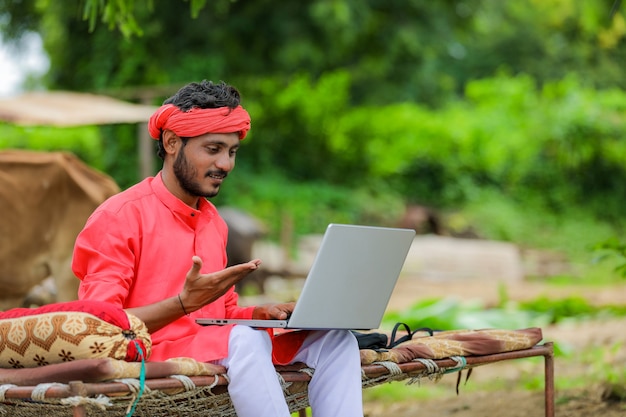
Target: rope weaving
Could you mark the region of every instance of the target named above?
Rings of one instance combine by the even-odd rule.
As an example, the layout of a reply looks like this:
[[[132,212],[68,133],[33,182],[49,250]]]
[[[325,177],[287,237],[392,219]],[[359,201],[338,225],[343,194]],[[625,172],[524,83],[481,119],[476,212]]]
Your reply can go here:
[[[112,405],[111,399],[103,395],[99,395],[95,398],[93,398],[78,396],[71,397],[60,400],[61,404],[70,406],[75,407],[81,405],[93,405],[100,409],[100,410],[105,411],[107,407]]]
[[[433,360],[427,359],[421,359],[419,358],[414,360],[425,365],[426,371],[427,376],[429,380],[438,381],[442,377],[444,373],[448,373],[461,370],[457,368],[452,368],[441,370],[438,366]],[[407,384],[410,385],[417,383],[420,384],[421,380],[425,375],[421,374],[410,378]]]
[[[128,390],[131,394],[136,395],[140,392],[141,388],[140,380],[138,379],[128,378],[125,378],[121,379],[114,379],[113,382],[119,382],[125,384],[128,388]]]
[[[281,388],[282,388],[283,393],[287,393],[288,395],[288,390],[289,388],[292,384],[289,382],[285,381],[285,380],[279,372],[276,373],[278,380],[279,378]]]
[[[2,384],[4,385],[0,385],[0,402],[6,401],[5,400],[5,394],[9,389],[17,387],[17,385],[13,384]]]
[[[418,358],[414,360],[423,363],[426,367],[427,372],[431,374],[439,373],[439,369],[437,365],[433,360]]]
[[[449,358],[455,361],[456,361],[458,365],[456,367],[447,369],[444,373],[450,373],[460,371],[464,369],[467,365],[467,361],[465,357],[459,356],[452,356]]]
[[[45,401],[45,397],[46,393],[49,388],[54,387],[64,386],[64,384],[56,383],[47,383],[43,384],[40,384],[35,387],[32,392],[31,397],[34,401]]]
[[[182,375],[172,375],[171,378],[174,378],[180,381],[183,385],[185,389],[185,390],[190,391],[196,388],[196,386],[192,380],[188,376]],[[216,383],[218,381],[217,377],[216,379]]]
[[[390,373],[391,376],[397,376],[402,374],[402,370],[401,369],[395,362],[384,361],[382,362],[375,362],[375,364],[381,365],[388,369]]]
[[[211,417],[216,416],[237,417],[227,390],[228,379],[222,374],[217,375],[195,376],[174,375],[166,378],[142,379],[125,378],[114,381],[94,383],[72,382],[68,384],[52,383],[26,387],[9,384],[0,385],[0,416],[31,417],[44,415],[48,417],[74,416],[85,417],[122,417],[126,416],[141,417]],[[362,366],[362,386],[367,388],[393,381],[407,380],[407,385],[426,377],[436,380],[445,374],[510,359],[543,356],[546,360],[546,416],[553,416],[553,388],[552,345],[547,345],[519,351],[472,357],[451,357],[438,360],[426,360],[419,358],[406,363],[382,362]],[[286,400],[291,413],[306,409],[309,405],[307,389],[315,370],[303,366],[277,367],[277,375],[283,387]]]

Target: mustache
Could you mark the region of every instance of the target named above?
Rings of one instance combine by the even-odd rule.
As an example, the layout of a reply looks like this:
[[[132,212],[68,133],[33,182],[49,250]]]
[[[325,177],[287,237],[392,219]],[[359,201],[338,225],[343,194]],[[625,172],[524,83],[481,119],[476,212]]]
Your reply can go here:
[[[225,178],[228,176],[228,172],[227,172],[223,170],[210,170],[212,171],[208,171],[205,175],[205,177],[213,177],[217,176],[220,177]]]

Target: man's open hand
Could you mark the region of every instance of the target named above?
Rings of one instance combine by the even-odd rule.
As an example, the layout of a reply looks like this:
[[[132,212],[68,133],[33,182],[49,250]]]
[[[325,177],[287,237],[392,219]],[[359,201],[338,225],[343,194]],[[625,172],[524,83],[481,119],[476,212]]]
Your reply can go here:
[[[192,259],[192,266],[187,274],[184,287],[180,294],[181,299],[187,312],[191,312],[197,310],[221,297],[227,290],[259,267],[261,261],[257,259],[245,263],[232,266],[220,271],[206,274],[200,273],[203,263],[201,257],[195,256]]]

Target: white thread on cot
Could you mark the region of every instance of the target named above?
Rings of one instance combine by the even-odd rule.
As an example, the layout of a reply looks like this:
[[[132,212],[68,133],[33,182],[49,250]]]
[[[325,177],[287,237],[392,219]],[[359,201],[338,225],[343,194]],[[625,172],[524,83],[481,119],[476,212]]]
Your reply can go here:
[[[113,405],[110,399],[104,395],[100,394],[95,398],[92,398],[80,396],[69,397],[60,400],[61,404],[70,406],[75,407],[81,405],[92,405],[102,410],[106,410],[106,407]]]
[[[6,392],[10,389],[13,388],[17,387],[17,385],[11,384],[4,384],[0,385],[0,402],[4,402],[6,400],[5,397]]]
[[[186,391],[190,391],[196,388],[196,386],[194,382],[188,376],[184,375],[171,375],[170,377],[178,380],[183,384],[184,388]]]
[[[124,378],[120,379],[116,379],[112,381],[124,383],[128,387],[130,392],[133,394],[137,394],[139,393],[141,389],[141,385],[140,380],[132,378]],[[146,386],[144,386],[144,391],[149,393],[150,389]]]
[[[36,401],[41,401],[42,403],[45,399],[45,395],[48,389],[52,387],[66,387],[66,384],[56,383],[43,383],[37,385],[33,390],[31,394],[31,398]]]
[[[390,373],[393,376],[401,375],[403,372],[399,366],[394,362],[388,361],[381,361],[379,362],[374,362],[373,364],[384,366]]]

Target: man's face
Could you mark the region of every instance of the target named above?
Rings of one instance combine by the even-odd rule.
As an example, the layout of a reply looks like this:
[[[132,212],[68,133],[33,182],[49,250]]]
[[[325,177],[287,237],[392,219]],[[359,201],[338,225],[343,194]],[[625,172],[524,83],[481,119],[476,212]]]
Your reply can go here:
[[[210,198],[216,196],[223,181],[234,167],[236,153],[239,147],[239,138],[237,133],[219,134],[211,133],[188,139],[186,145],[181,147],[173,165],[174,173],[182,190],[191,196]]]

